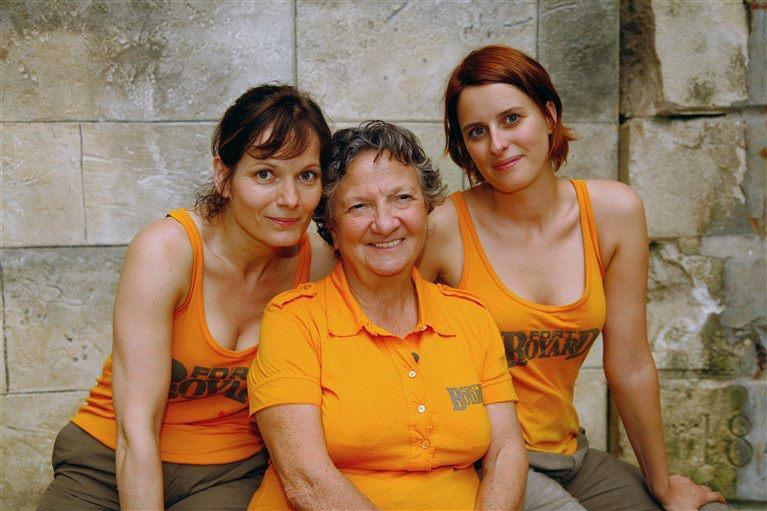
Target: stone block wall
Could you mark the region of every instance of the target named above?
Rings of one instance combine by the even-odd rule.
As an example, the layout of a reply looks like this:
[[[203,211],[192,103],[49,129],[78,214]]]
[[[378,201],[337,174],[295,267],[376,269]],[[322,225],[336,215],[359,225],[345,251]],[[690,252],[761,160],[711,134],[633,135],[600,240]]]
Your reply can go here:
[[[336,2],[294,0],[247,2],[141,2],[8,0],[0,3],[0,116],[2,175],[0,408],[1,412],[0,508],[31,509],[51,476],[50,457],[53,440],[93,383],[111,346],[111,306],[124,248],[139,228],[169,209],[191,203],[194,189],[210,175],[209,139],[217,117],[247,86],[277,79],[311,91],[337,127],[347,126],[372,117],[401,123],[416,133],[441,168],[452,191],[466,186],[462,174],[442,153],[444,142],[439,101],[449,70],[470,49],[490,43],[510,44],[538,58],[550,72],[565,102],[565,119],[581,138],[573,144],[564,175],[628,181],[643,196],[653,239],[649,304],[651,341],[662,373],[666,433],[673,469],[707,480],[733,498],[765,500],[764,348],[766,331],[764,231],[764,68],[754,64],[764,52],[764,13],[736,1],[710,6],[682,2],[619,2],[615,0],[420,1]],[[631,458],[615,417],[609,418],[608,393],[601,364],[601,344],[594,346],[576,387],[576,403],[593,445]],[[707,26],[708,37],[701,39],[684,20],[692,17]],[[707,66],[696,68],[691,59],[704,59]]]
[[[648,307],[648,332],[660,373],[664,428],[671,469],[689,475],[736,500],[767,501],[767,478],[765,346],[767,342],[767,267],[765,263],[765,179],[767,175],[767,132],[766,109],[767,11],[763,3],[734,1],[704,2],[631,0],[621,3],[620,126],[620,178],[638,192],[644,201],[651,243]],[[610,422],[610,450],[631,461],[635,461],[624,432],[613,411]]]

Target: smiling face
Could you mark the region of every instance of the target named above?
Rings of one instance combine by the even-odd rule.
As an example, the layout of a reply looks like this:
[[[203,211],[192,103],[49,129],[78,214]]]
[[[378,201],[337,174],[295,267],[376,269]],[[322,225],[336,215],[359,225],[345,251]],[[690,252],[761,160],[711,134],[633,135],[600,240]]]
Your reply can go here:
[[[467,88],[461,92],[457,106],[458,121],[467,150],[477,168],[485,180],[496,189],[503,192],[511,192],[528,187],[546,169],[553,171],[549,158],[549,136],[552,132],[550,124],[538,107],[527,95],[514,86],[502,83],[495,83]],[[552,105],[549,112],[555,116]]]
[[[296,245],[305,231],[321,196],[320,165],[320,149],[318,139],[315,136],[303,154],[291,159],[280,159],[276,158],[258,159],[245,152],[233,170],[233,174],[221,193],[228,200],[227,215],[250,237],[268,246],[283,247]],[[216,163],[217,178],[227,171],[219,159]]]
[[[376,158],[376,152],[369,151],[361,154],[352,161],[333,199],[333,225],[331,229],[335,247],[346,267],[361,278],[380,277],[389,277],[406,273],[408,276],[425,242],[427,225],[427,209],[416,172],[412,167],[391,158],[387,151]]]

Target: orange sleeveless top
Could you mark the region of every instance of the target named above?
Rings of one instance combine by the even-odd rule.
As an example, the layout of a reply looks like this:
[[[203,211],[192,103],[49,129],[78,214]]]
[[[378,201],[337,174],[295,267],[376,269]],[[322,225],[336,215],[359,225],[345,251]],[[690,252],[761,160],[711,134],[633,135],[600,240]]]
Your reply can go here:
[[[457,211],[463,247],[463,270],[459,287],[479,297],[490,311],[502,334],[511,375],[519,398],[518,412],[528,450],[565,454],[576,452],[579,422],[573,403],[573,391],[579,371],[591,347],[603,328],[606,315],[606,304],[602,280],[604,270],[600,258],[596,227],[585,181],[572,180],[579,207],[585,265],[585,284],[582,296],[574,302],[561,306],[541,305],[524,299],[507,289],[492,267],[482,247],[462,193],[458,192],[451,195]]]
[[[193,219],[183,207],[168,214],[183,226],[189,238],[193,251],[192,277],[188,297],[182,305],[174,311],[172,329],[172,370],[170,387],[160,435],[160,456],[162,461],[186,464],[221,464],[245,459],[262,450],[264,445],[255,424],[249,419],[246,382],[249,367],[256,354],[257,346],[241,351],[235,351],[224,348],[215,340],[208,329],[205,316],[203,286],[203,243]],[[111,386],[112,373],[111,356],[104,363],[102,372],[85,403],[71,421],[113,450],[116,444],[116,425]],[[311,246],[305,234],[300,241],[299,260],[293,286],[309,281]]]

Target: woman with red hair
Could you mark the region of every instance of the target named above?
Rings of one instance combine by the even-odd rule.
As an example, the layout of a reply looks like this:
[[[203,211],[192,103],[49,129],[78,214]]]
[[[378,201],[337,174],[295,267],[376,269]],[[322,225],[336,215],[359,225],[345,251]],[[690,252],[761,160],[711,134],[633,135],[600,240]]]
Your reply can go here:
[[[647,339],[645,306],[648,268],[648,239],[642,202],[635,192],[620,182],[570,180],[556,176],[574,138],[562,120],[562,103],[546,71],[538,62],[516,49],[490,45],[471,52],[453,69],[445,93],[444,123],[449,155],[468,175],[472,188],[455,194],[430,215],[430,236],[419,266],[423,276],[471,292],[483,300],[501,330],[512,377],[519,396],[518,411],[530,460],[525,509],[696,509],[709,502],[724,501],[721,495],[680,475],[669,475],[661,423],[658,376]],[[590,449],[573,404],[573,390],[580,367],[601,331],[604,344],[604,371],[642,472],[601,451]]]

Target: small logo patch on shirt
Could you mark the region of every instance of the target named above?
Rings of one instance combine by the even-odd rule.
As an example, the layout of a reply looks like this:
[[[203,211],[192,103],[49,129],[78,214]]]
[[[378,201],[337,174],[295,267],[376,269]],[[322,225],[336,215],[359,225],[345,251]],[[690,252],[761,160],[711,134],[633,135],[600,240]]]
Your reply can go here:
[[[454,411],[460,411],[465,409],[470,405],[483,405],[483,397],[481,385],[477,384],[454,388],[450,387],[446,388],[452,402]]]

